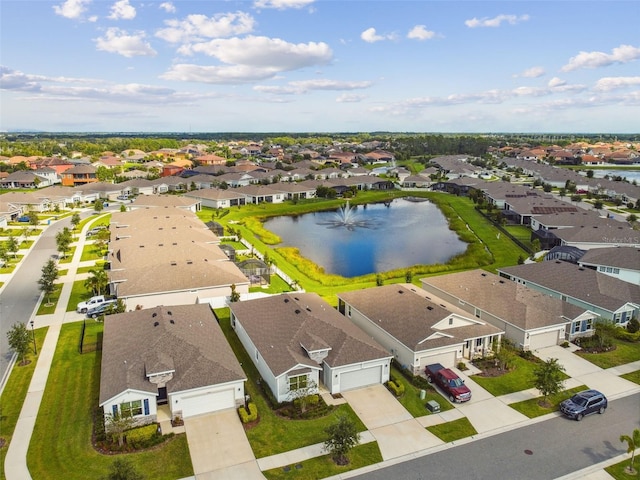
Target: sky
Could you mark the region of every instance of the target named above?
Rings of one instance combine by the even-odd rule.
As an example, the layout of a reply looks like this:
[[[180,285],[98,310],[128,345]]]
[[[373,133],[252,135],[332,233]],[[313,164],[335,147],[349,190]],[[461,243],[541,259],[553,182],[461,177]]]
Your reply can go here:
[[[601,133],[639,133],[640,127],[640,9],[636,0],[540,1],[267,0],[242,1],[64,0],[1,0],[0,5],[0,131],[97,132],[437,132],[476,133],[516,132]]]

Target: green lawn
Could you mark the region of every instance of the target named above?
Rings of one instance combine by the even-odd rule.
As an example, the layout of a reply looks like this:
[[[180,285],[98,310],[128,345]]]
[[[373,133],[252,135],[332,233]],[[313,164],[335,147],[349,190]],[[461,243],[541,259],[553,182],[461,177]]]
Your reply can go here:
[[[533,387],[533,372],[537,362],[527,360],[517,355],[514,357],[513,368],[509,372],[497,377],[484,377],[479,375],[475,375],[471,377],[475,382],[495,396],[503,395],[528,389]]]
[[[258,408],[259,423],[245,432],[257,459],[310,445],[324,442],[327,437],[324,431],[328,425],[335,423],[339,415],[345,415],[355,423],[358,431],[363,431],[367,429],[348,404],[344,404],[337,407],[328,415],[321,418],[306,420],[291,420],[277,416],[271,409],[256,382],[259,377],[257,370],[230,325],[229,308],[215,310],[223,331],[235,354],[242,366],[248,379],[245,385],[245,391],[251,398]]]
[[[613,367],[640,360],[640,342],[633,343],[617,339],[614,339],[615,349],[611,351],[600,353],[585,353],[578,350],[576,353],[583,358],[604,369]]]
[[[583,390],[587,389],[586,385],[582,385],[577,387],[563,391],[555,395],[551,395],[546,400],[551,403],[549,407],[544,407],[539,404],[543,397],[539,397],[528,400],[511,404],[509,406],[530,418],[533,418],[554,412],[559,410],[559,405],[562,401]]]
[[[53,314],[55,311],[63,285],[62,283],[58,283],[54,285],[55,289],[51,295],[45,296],[40,304],[36,315],[40,315]]]
[[[99,248],[93,243],[89,243],[84,246],[80,261],[82,262],[96,260],[102,260],[104,257],[104,250]]]
[[[90,291],[84,286],[85,280],[78,280],[73,283],[73,285],[66,311],[68,312],[75,311],[78,303],[88,300],[92,295]]]
[[[452,421],[428,427],[427,430],[435,435],[446,443],[452,442],[464,438],[469,437],[478,433],[466,417],[464,417],[457,420]]]
[[[630,373],[621,375],[621,378],[631,381],[635,383],[640,384],[640,370],[636,371]]]
[[[36,364],[32,349],[26,357],[29,363],[21,367],[16,363],[11,371],[9,378],[0,398],[0,436],[5,439],[6,443],[0,450],[0,472],[4,472],[4,463],[7,450],[10,442],[31,381]],[[36,346],[39,353],[48,329],[48,327],[35,329]]]
[[[414,386],[398,371],[396,367],[392,366],[391,372],[398,382],[402,383],[405,388],[404,394],[397,399],[410,414],[415,418],[431,414],[426,407],[426,402],[433,400],[439,403],[441,412],[455,408],[445,399],[438,393],[432,389],[427,389],[424,401],[420,396],[421,389]]]
[[[638,459],[639,455],[637,453],[634,463],[635,468],[637,472],[634,476],[629,474],[624,470],[630,465],[631,456],[629,453],[628,458],[623,461],[605,468],[605,471],[615,479],[618,480],[636,480],[640,479],[640,460]]]
[[[260,292],[269,294],[273,294],[287,292],[292,291],[291,287],[278,275],[272,274],[270,277],[270,284],[268,288],[256,287],[251,287],[250,290],[251,293],[256,292]]]
[[[76,246],[72,246],[66,254],[66,255],[61,258],[60,258],[59,262],[60,264],[69,263],[72,261],[76,248]]]
[[[95,262],[95,265],[90,266],[86,266],[77,268],[76,273],[79,274],[83,273],[87,273],[92,270],[100,269],[104,269],[106,264],[107,263],[103,260],[99,260]]]
[[[349,453],[350,463],[345,466],[339,466],[334,463],[328,455],[317,457],[295,464],[262,472],[267,479],[272,480],[285,480],[289,479],[302,480],[314,480],[337,475],[383,461],[377,442],[371,442],[366,444],[357,446]]]
[[[76,322],[63,325],[32,437],[27,458],[28,467],[34,479],[43,480],[51,479],[80,480],[103,477],[107,472],[114,456],[98,454],[91,445],[92,417],[98,402],[101,357],[99,351],[79,355],[77,349],[82,322]],[[193,475],[186,437],[183,433],[158,448],[143,452],[126,455],[148,479],[173,480]],[[87,342],[102,335],[102,322],[87,322]]]

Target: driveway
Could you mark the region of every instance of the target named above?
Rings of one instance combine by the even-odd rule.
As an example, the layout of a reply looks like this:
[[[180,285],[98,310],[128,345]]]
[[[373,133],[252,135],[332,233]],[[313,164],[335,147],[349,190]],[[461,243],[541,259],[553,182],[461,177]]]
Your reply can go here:
[[[230,409],[214,413],[198,416],[185,419],[184,424],[195,476],[198,480],[211,479],[234,479],[238,478],[255,479],[263,479],[264,477],[260,471],[238,415],[234,409]]]
[[[341,393],[371,433],[378,443],[383,459],[387,460],[410,454],[439,445],[444,444],[441,440],[426,430],[397,400],[383,385],[378,384],[368,387]]]

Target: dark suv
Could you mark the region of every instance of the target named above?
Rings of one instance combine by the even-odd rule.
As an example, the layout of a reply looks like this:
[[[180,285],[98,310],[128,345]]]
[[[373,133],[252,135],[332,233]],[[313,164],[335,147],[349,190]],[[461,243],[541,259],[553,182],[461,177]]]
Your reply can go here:
[[[596,413],[603,414],[608,406],[607,398],[601,393],[595,390],[586,390],[576,394],[569,399],[563,401],[560,405],[560,409],[563,414],[568,417],[580,421],[584,416]]]

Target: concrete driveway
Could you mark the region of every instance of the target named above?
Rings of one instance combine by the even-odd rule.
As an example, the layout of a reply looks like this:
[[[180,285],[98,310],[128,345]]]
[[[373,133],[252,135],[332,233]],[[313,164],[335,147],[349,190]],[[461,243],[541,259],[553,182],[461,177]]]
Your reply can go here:
[[[540,349],[533,352],[536,356],[545,361],[551,358],[555,358],[558,359],[558,363],[565,368],[565,372],[569,377],[576,378],[603,370],[601,368],[573,353],[572,349],[562,347],[557,345]]]
[[[387,460],[410,454],[439,445],[444,444],[441,440],[426,430],[397,400],[383,385],[378,384],[368,387],[341,393],[368,429],[378,443],[383,459]]]
[[[255,479],[263,479],[264,477],[260,471],[238,415],[234,409],[230,409],[219,412],[188,418],[184,422],[185,429],[195,476],[198,480],[211,479],[234,479],[238,478]]]

